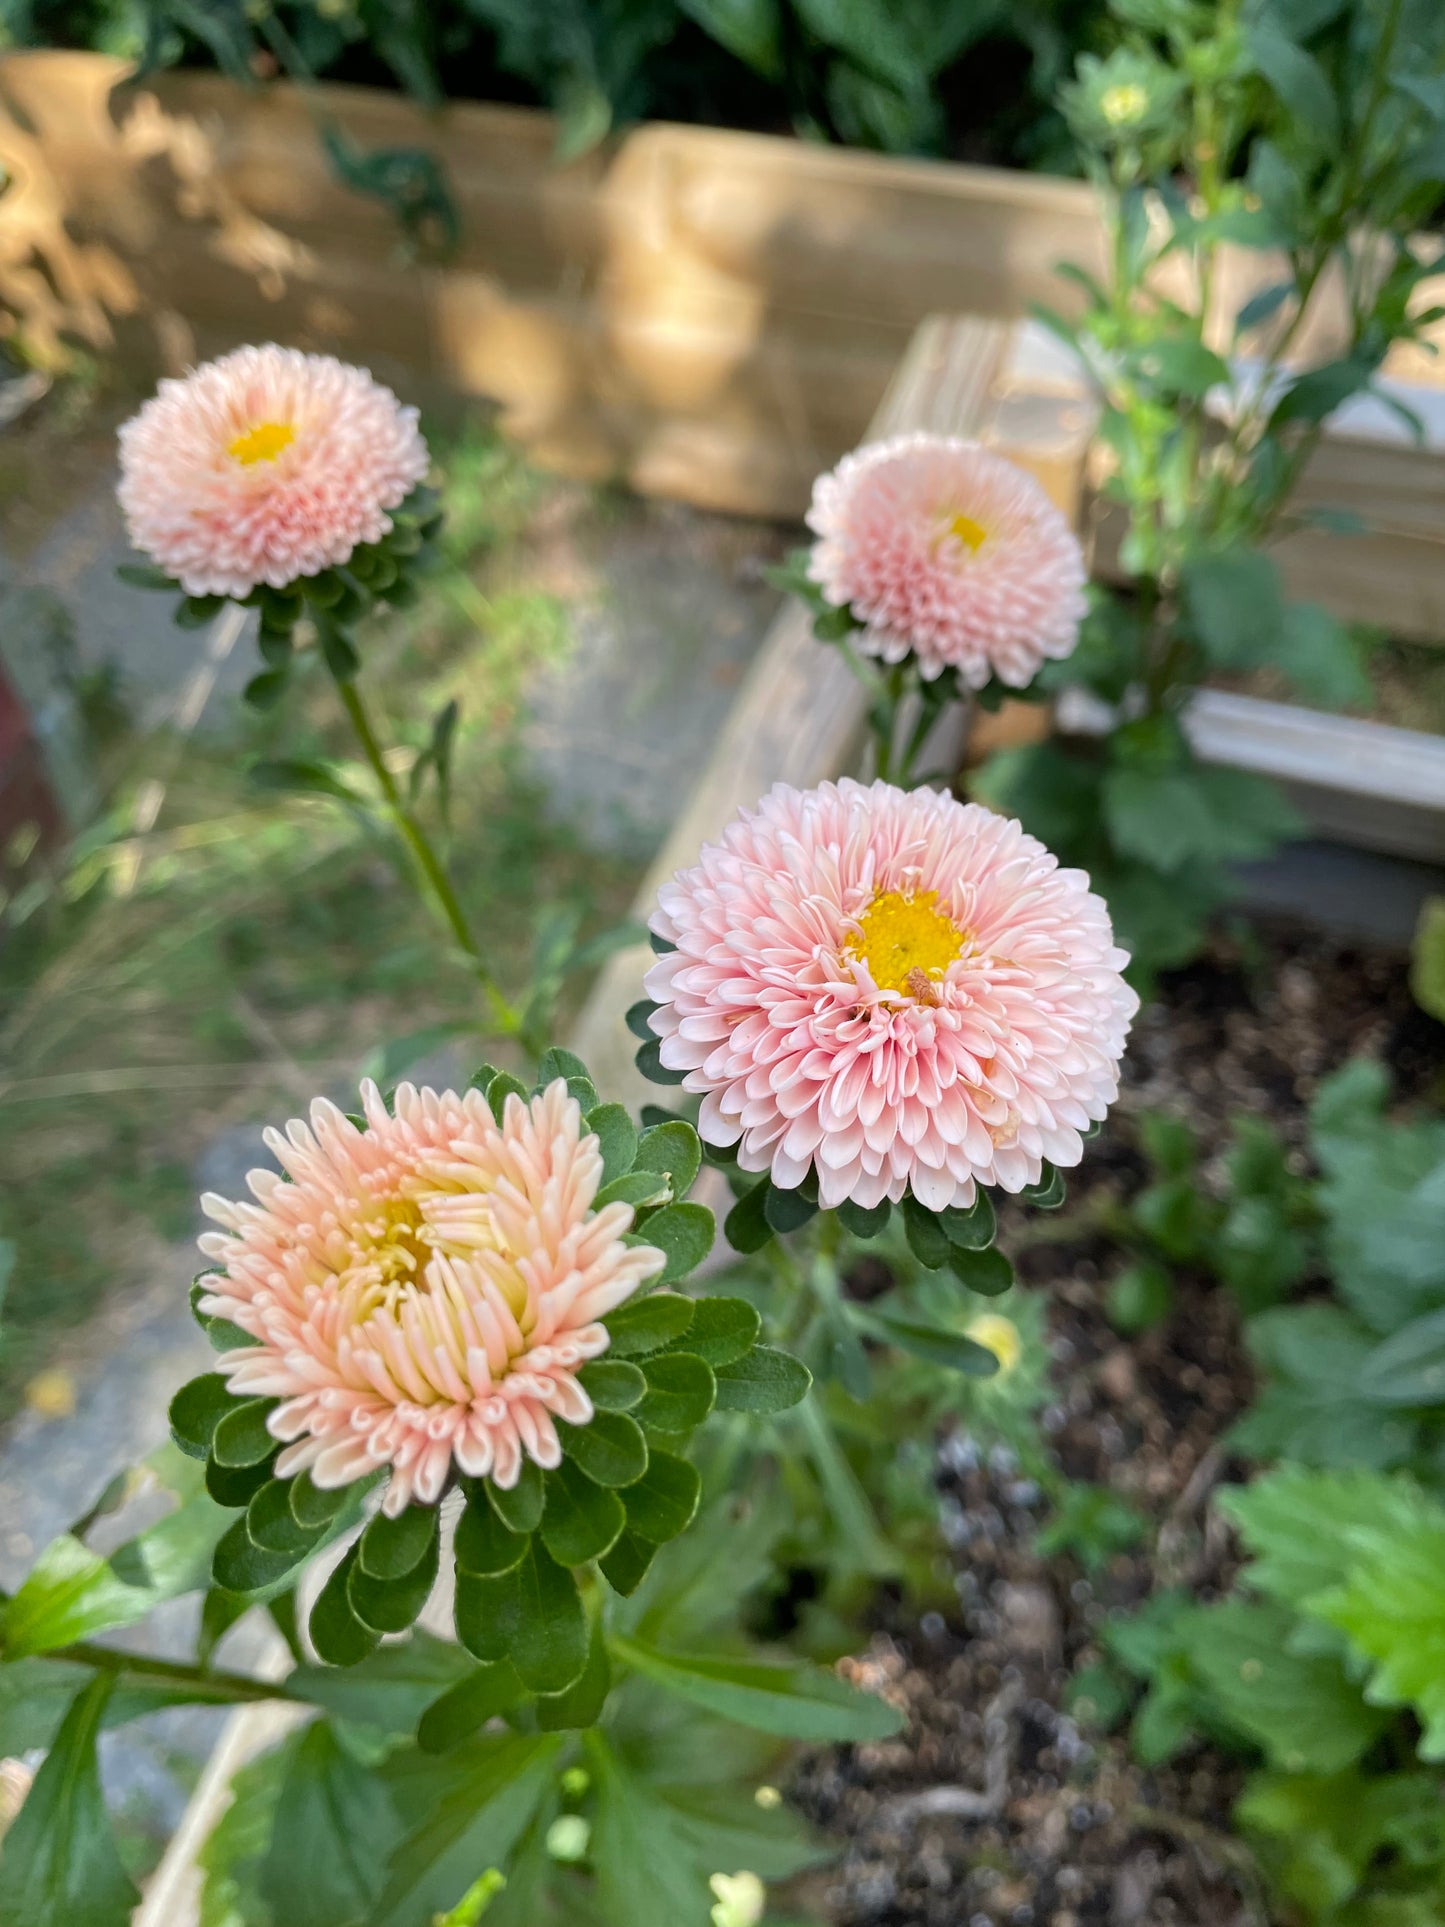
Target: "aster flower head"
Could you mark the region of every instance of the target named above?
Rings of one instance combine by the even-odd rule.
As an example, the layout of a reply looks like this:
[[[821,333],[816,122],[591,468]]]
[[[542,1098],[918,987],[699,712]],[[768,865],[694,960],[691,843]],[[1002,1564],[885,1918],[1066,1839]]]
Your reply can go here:
[[[1044,1163],[1068,1167],[1080,1161],[1083,1134],[1117,1096],[1119,1059],[1138,1000],[1120,974],[1129,959],[1115,944],[1107,910],[1082,871],[1067,870],[1017,823],[940,793],[844,780],[804,792],[779,784],[661,890],[651,929],[675,947],[659,957],[646,979],[662,1064],[702,1099],[698,1130],[714,1146],[736,1145],[739,1165],[791,1190],[815,1173],[820,1204],[870,1207],[911,1194],[930,1211],[971,1206],[980,1183],[1015,1192],[1041,1181]]]
[[[305,1120],[265,1136],[285,1175],[258,1169],[247,1179],[255,1201],[233,1203],[208,1193],[202,1205],[221,1230],[204,1235],[200,1247],[219,1269],[202,1280],[201,1313],[232,1322],[256,1342],[223,1354],[217,1364],[233,1394],[279,1400],[267,1419],[271,1435],[285,1443],[274,1470],[281,1479],[307,1470],[317,1487],[340,1487],[382,1468],[390,1472],[382,1507],[389,1515],[439,1499],[454,1468],[506,1490],[516,1485],[525,1458],[550,1469],[562,1460],[555,1420],[585,1426],[594,1412],[578,1370],[609,1347],[606,1317],[665,1267],[663,1251],[623,1241],[635,1214],[624,1202],[593,1209],[604,1166],[597,1136],[583,1129],[579,1104],[559,1078],[528,1102],[510,1092],[498,1124],[484,1094],[399,1087],[390,1111],[373,1083],[363,1085],[360,1123],[319,1097]]]
[[[392,528],[390,514],[424,478],[430,462],[416,414],[364,371],[331,358],[273,345],[243,347],[178,379],[163,380],[153,398],[121,429],[119,498],[131,542],[192,595],[215,594],[241,598],[262,584],[277,590],[346,562],[359,546],[379,542]]]
[[[952,669],[969,688],[981,688],[994,677],[1010,687],[1026,687],[1045,660],[1065,658],[1075,647],[1085,609],[1085,570],[1080,545],[1067,520],[1031,475],[977,443],[920,432],[862,448],[816,481],[807,521],[816,536],[807,572],[833,606],[848,606],[862,627],[853,638],[855,648],[893,665],[911,657],[927,682]]]

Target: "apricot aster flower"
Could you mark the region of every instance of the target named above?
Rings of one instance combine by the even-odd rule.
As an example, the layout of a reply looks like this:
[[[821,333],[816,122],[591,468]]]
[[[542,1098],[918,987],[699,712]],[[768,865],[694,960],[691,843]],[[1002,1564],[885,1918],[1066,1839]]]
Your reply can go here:
[[[378,541],[392,528],[390,514],[426,475],[430,459],[412,407],[405,407],[365,371],[324,356],[270,345],[244,347],[181,378],[161,381],[157,394],[120,430],[120,503],[131,542],[191,593],[243,597],[260,583],[278,589],[346,562],[357,546]]]
[[[892,665],[914,655],[921,677],[931,681],[951,667],[970,688],[980,688],[994,676],[1012,688],[1028,685],[1045,659],[1066,657],[1075,647],[1085,608],[1085,571],[1080,545],[1068,522],[1034,479],[1011,462],[976,443],[919,432],[862,448],[816,481],[807,521],[816,536],[807,571],[833,606],[849,605],[864,627],[854,638],[855,647]]]
[[[936,792],[845,780],[804,792],[779,784],[661,890],[651,929],[677,947],[659,957],[646,979],[662,1061],[702,1098],[699,1131],[714,1146],[737,1145],[739,1165],[792,1189],[816,1171],[821,1204],[898,1202],[908,1189],[929,1209],[969,1205],[980,1182],[1014,1192],[1040,1179],[1043,1160],[1067,1167],[1080,1161],[1083,1132],[1117,1096],[1119,1060],[1138,999],[1120,975],[1128,956],[1115,946],[1107,910],[1082,871],[1066,869],[1017,823]]]
[[[218,1266],[201,1301],[202,1311],[230,1320],[259,1342],[221,1355],[218,1366],[234,1393],[279,1399],[268,1427],[286,1445],[275,1464],[278,1477],[308,1470],[318,1487],[340,1487],[382,1466],[391,1470],[382,1508],[395,1516],[411,1501],[437,1501],[452,1468],[513,1487],[525,1456],[548,1468],[561,1460],[556,1418],[581,1426],[594,1415],[577,1370],[609,1346],[605,1317],[665,1265],[660,1250],[622,1242],[634,1215],[625,1203],[591,1209],[604,1167],[598,1139],[582,1129],[580,1107],[560,1079],[528,1103],[511,1093],[499,1127],[483,1095],[399,1087],[390,1113],[373,1083],[362,1085],[363,1126],[325,1099],[265,1141],[287,1175],[259,1169],[247,1177],[255,1202],[204,1196],[203,1209],[224,1230],[203,1235],[200,1247]]]

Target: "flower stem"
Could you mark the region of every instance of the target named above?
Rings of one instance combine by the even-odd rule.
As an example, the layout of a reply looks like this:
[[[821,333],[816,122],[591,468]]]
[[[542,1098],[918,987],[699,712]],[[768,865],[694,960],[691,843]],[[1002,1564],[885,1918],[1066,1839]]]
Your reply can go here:
[[[353,680],[332,676],[361,750],[375,777],[395,827],[410,852],[421,879],[457,944],[469,958],[489,1005],[492,1019],[502,1034],[516,1038],[523,1028],[520,1016],[497,985],[472,934],[446,869],[426,834],[404,800],[392,773],[388,768],[361,694]]]
[[[121,1676],[168,1683],[189,1688],[196,1698],[225,1703],[263,1701],[289,1698],[284,1682],[263,1681],[248,1675],[125,1651],[89,1642],[77,1642],[46,1654],[47,1658],[89,1666]]]

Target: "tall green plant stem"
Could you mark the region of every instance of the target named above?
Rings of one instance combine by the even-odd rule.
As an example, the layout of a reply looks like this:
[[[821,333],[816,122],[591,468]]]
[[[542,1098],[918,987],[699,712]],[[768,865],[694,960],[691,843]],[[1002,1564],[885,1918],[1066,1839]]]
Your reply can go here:
[[[376,779],[388,813],[413,860],[425,894],[429,895],[457,944],[467,956],[488,1003],[492,1020],[502,1034],[516,1039],[522,1033],[522,1019],[496,983],[469,926],[447,871],[426,833],[406,803],[385,758],[362,697],[354,681],[334,675],[340,698],[363,754]]]

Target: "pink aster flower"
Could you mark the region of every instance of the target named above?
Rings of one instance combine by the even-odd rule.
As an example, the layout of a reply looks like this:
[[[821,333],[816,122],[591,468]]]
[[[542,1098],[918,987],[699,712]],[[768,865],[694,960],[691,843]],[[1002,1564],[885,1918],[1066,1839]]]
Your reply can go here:
[[[413,407],[404,407],[367,373],[329,357],[268,345],[244,347],[179,379],[163,380],[156,395],[119,431],[121,474],[118,494],[131,542],[191,593],[243,597],[260,583],[278,589],[346,562],[357,546],[379,541],[392,527],[389,515],[424,477],[430,462]]]
[[[1039,1180],[1044,1159],[1064,1168],[1080,1161],[1083,1132],[1117,1096],[1119,1060],[1138,999],[1119,974],[1129,959],[1115,944],[1106,907],[1081,871],[1066,869],[1017,823],[939,793],[845,780],[804,792],[779,784],[661,891],[651,928],[677,947],[658,959],[646,978],[662,1060],[702,1097],[699,1130],[713,1145],[737,1144],[739,1165],[793,1189],[815,1170],[822,1204],[898,1202],[909,1189],[927,1208],[967,1207],[980,1183],[1014,1191]]]
[[[440,1498],[451,1469],[515,1486],[524,1455],[549,1468],[562,1457],[555,1418],[580,1426],[594,1415],[577,1370],[609,1346],[605,1317],[666,1263],[660,1250],[622,1243],[634,1215],[625,1203],[591,1209],[604,1167],[598,1139],[583,1132],[579,1105],[559,1079],[529,1103],[509,1094],[499,1127],[483,1095],[398,1087],[390,1114],[373,1083],[363,1084],[364,1128],[325,1099],[265,1141],[287,1174],[256,1170],[247,1179],[256,1201],[233,1203],[208,1193],[202,1207],[224,1230],[203,1235],[200,1248],[217,1264],[200,1307],[239,1326],[259,1343],[221,1355],[218,1365],[233,1392],[278,1399],[269,1430],[286,1444],[275,1465],[278,1477],[308,1470],[318,1487],[339,1487],[384,1466],[391,1473],[382,1508],[390,1514]]]
[[[1079,543],[1067,520],[1030,475],[977,443],[917,432],[863,448],[816,481],[807,521],[816,536],[807,571],[833,606],[849,605],[864,627],[854,638],[855,647],[890,664],[914,655],[922,678],[932,680],[951,667],[970,688],[980,688],[994,675],[1012,688],[1028,685],[1045,659],[1066,657],[1074,649],[1085,608],[1086,573]]]

